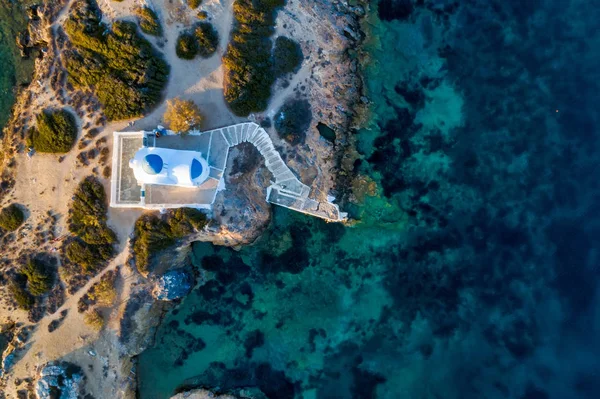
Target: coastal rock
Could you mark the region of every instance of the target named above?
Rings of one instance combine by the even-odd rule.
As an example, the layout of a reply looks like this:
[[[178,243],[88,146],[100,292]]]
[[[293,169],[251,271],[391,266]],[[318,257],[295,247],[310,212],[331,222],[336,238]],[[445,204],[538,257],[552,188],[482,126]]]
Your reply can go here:
[[[257,388],[253,387],[251,388],[240,388],[229,391],[225,393],[219,394],[208,389],[202,388],[181,392],[171,397],[171,399],[267,399],[266,395]]]
[[[153,296],[159,300],[172,301],[185,297],[193,287],[194,280],[191,274],[183,270],[170,270],[158,278],[153,289]]]
[[[42,370],[39,378],[36,384],[35,394],[38,399],[48,399],[52,398],[67,399],[76,399],[83,396],[83,388],[84,376],[80,368],[72,364],[62,362],[60,363],[48,363]]]

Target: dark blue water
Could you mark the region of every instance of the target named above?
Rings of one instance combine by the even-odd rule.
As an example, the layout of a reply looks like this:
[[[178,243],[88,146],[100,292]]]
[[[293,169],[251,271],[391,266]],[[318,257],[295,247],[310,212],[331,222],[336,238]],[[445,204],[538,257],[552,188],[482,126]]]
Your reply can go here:
[[[360,203],[346,205],[361,223],[346,228],[277,209],[272,227],[258,243],[239,252],[198,243],[194,249],[196,264],[210,271],[211,281],[194,291],[166,320],[158,334],[156,346],[140,357],[140,394],[142,398],[167,398],[181,384],[229,388],[257,385],[269,398],[359,398],[462,399],[466,398],[567,399],[600,398],[600,266],[599,106],[600,102],[600,3],[593,1],[381,1],[379,9],[374,6],[368,18],[365,69],[368,95],[372,102],[372,118],[358,134],[361,157],[355,166]]]

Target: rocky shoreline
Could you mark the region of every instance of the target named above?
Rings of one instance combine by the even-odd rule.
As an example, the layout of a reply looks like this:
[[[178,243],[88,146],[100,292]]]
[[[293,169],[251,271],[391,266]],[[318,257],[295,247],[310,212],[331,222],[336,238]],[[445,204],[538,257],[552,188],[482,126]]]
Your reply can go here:
[[[369,2],[360,0],[360,5],[353,6],[344,1],[313,0],[309,1],[291,0],[284,10],[279,11],[279,18],[286,33],[294,34],[293,24],[300,27],[299,19],[311,25],[314,35],[310,43],[303,43],[303,51],[310,62],[311,69],[304,79],[295,81],[294,96],[308,100],[312,108],[312,117],[304,144],[293,150],[283,142],[279,143],[283,154],[294,169],[300,172],[300,178],[312,187],[315,196],[325,199],[330,195],[335,195],[342,206],[348,197],[352,170],[355,157],[353,131],[368,103],[362,92],[362,80],[357,50],[364,38],[359,26]],[[79,116],[78,124],[90,128],[98,121],[101,128],[106,122],[93,96],[69,91],[60,56],[61,51],[67,44],[60,24],[66,15],[68,0],[63,0],[31,10],[28,34],[17,41],[25,54],[31,46],[44,46],[43,56],[36,60],[33,83],[19,95],[3,137],[1,150],[8,154],[2,162],[3,180],[3,194],[10,192],[14,184],[15,168],[6,168],[12,155],[23,151],[22,140],[29,125],[43,107],[68,104]],[[237,195],[219,194],[214,207],[212,223],[202,231],[179,242],[178,246],[154,256],[156,270],[192,270],[189,253],[192,241],[209,241],[215,244],[236,247],[249,244],[256,240],[268,226],[271,219],[270,206],[264,202],[264,188],[268,186],[270,177],[261,159],[256,163],[256,154],[242,145],[234,149],[230,158],[226,180],[228,191]],[[134,264],[129,261],[125,268],[130,271],[129,292],[125,303],[120,305],[120,318],[113,323],[115,334],[109,333],[106,339],[118,350],[115,381],[120,397],[134,398],[136,394],[136,356],[153,344],[154,335],[164,315],[175,306],[173,302],[159,299],[166,283],[136,275]],[[333,142],[322,137],[317,127],[322,124],[333,130],[336,136]],[[274,109],[253,117],[259,120],[272,119]],[[38,82],[48,82],[51,87],[44,88]],[[281,81],[274,90],[282,89],[285,82]],[[260,399],[255,391],[255,396],[237,396]],[[246,395],[238,392],[226,395]],[[274,130],[270,130],[273,136],[278,136]]]

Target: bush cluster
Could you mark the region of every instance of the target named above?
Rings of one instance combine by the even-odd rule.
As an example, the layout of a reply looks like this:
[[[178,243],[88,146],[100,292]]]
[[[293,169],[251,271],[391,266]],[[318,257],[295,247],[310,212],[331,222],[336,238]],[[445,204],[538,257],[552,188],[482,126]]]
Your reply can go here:
[[[191,33],[187,32],[183,32],[177,37],[176,48],[176,55],[182,59],[191,60],[195,58],[198,52],[197,43],[194,37]]]
[[[14,231],[21,226],[24,221],[25,217],[23,212],[16,204],[12,204],[0,210],[0,228],[7,231]]]
[[[25,266],[21,267],[21,273],[27,278],[27,287],[30,293],[34,296],[42,295],[51,290],[54,282],[54,274],[52,270],[48,265],[41,261],[36,259],[30,259]]]
[[[70,81],[74,86],[89,89],[93,88],[96,95],[103,106],[106,116],[110,121],[140,116],[150,107],[154,105],[160,100],[162,91],[166,84],[169,72],[169,66],[146,39],[139,34],[135,23],[124,21],[114,21],[110,30],[101,20],[101,13],[95,0],[77,0],[72,6],[69,17],[65,24],[65,30],[76,50],[65,52],[64,58]]]
[[[223,59],[223,63],[225,70],[225,98],[231,109],[236,115],[243,116],[266,109],[271,92],[271,87],[275,78],[272,68],[273,61],[271,55],[272,43],[269,37],[274,33],[275,15],[275,8],[284,5],[285,0],[236,0],[233,6],[235,21],[228,47]]]
[[[77,125],[74,115],[66,110],[62,109],[60,110],[45,110],[36,116],[36,127],[30,129],[28,140],[33,148],[38,152],[53,153],[66,153],[71,149],[77,137]]]
[[[16,302],[18,307],[24,310],[31,310],[35,303],[36,297],[47,293],[52,289],[55,278],[55,274],[52,268],[44,262],[36,258],[30,258],[18,271],[15,275],[11,277],[9,285],[9,293]]]
[[[287,37],[279,36],[275,41],[273,53],[273,70],[276,76],[278,77],[291,72],[296,72],[303,59],[303,54],[300,45],[295,41]]]
[[[209,57],[216,52],[219,42],[219,37],[217,32],[211,24],[206,22],[201,22],[196,24],[195,24],[191,31],[182,32],[177,39],[176,48],[176,53],[179,58],[191,60],[195,58],[198,55],[205,58]]]
[[[198,210],[191,208],[178,208],[171,211],[161,218],[155,215],[150,214],[144,215],[137,220],[135,226],[134,231],[133,250],[138,271],[144,275],[148,273],[149,258],[152,253],[165,249],[174,244],[176,240],[190,234],[195,230],[201,230],[207,223],[206,216]]]
[[[157,14],[150,8],[146,6],[136,8],[135,13],[138,18],[138,23],[142,32],[150,35],[157,36],[162,36],[162,28]]]
[[[111,258],[113,254],[113,244],[116,240],[116,235],[106,224],[107,218],[106,214],[107,208],[105,191],[101,183],[94,176],[89,176],[80,183],[74,195],[69,214],[68,224],[69,230],[75,237],[70,238],[64,248],[67,259],[74,264],[79,265],[84,272],[94,271],[98,266]]]

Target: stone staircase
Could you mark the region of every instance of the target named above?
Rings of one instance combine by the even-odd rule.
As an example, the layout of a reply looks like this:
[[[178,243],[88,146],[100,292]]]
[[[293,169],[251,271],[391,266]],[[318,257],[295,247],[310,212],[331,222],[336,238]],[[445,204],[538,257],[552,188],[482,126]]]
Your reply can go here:
[[[232,147],[244,142],[248,142],[254,145],[265,159],[266,166],[273,176],[274,180],[267,190],[267,202],[282,206],[331,221],[342,221],[346,219],[346,214],[339,211],[338,205],[328,202],[320,202],[309,198],[310,188],[299,180],[284,162],[279,153],[275,148],[271,139],[266,131],[254,122],[247,122],[215,130],[220,131],[230,147]]]

